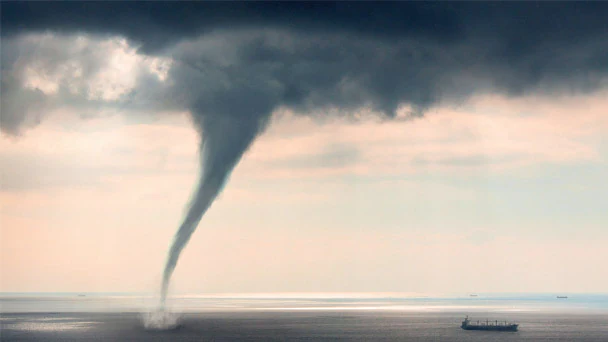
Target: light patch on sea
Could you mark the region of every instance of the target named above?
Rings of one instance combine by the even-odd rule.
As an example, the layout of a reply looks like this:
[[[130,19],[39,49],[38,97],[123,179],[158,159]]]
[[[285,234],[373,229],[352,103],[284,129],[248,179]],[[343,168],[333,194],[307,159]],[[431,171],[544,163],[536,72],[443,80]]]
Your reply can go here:
[[[337,293],[274,294],[229,294],[183,295],[173,296],[168,299],[167,312],[245,311],[405,311],[450,312],[579,312],[608,312],[608,294],[558,294],[569,298],[557,298],[557,294],[493,294],[429,296],[413,294]],[[158,306],[158,298],[152,295],[125,293],[0,293],[0,313],[55,312],[154,312]]]
[[[93,321],[84,321],[80,320],[76,317],[58,317],[54,318],[48,317],[39,317],[33,318],[27,317],[23,318],[19,317],[0,317],[0,321],[3,328],[21,331],[38,331],[57,332],[81,330],[87,330],[100,323]]]

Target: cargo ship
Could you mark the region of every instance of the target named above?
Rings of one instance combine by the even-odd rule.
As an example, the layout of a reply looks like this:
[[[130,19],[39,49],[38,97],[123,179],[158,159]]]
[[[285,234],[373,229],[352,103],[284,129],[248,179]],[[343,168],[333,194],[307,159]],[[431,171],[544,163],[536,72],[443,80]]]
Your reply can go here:
[[[465,330],[471,330],[494,331],[501,331],[514,332],[518,330],[518,324],[503,322],[495,321],[491,321],[487,320],[484,322],[477,321],[476,323],[472,323],[468,315],[462,323],[461,328]]]

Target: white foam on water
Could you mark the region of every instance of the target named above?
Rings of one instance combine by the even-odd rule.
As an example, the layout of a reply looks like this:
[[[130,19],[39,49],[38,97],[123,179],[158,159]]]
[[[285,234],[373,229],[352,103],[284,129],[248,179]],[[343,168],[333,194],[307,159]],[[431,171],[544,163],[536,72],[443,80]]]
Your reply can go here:
[[[149,312],[143,314],[143,324],[145,329],[148,330],[162,331],[173,330],[179,328],[180,326],[179,320],[181,316],[179,314],[160,309]]]

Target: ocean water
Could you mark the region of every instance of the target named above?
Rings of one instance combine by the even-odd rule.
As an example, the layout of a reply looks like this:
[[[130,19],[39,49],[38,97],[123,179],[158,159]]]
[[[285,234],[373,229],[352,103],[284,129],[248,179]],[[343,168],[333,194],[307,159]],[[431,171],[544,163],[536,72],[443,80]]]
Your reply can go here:
[[[164,341],[168,340],[203,341],[322,341],[343,340],[374,341],[378,340],[451,341],[608,341],[608,294],[566,294],[568,299],[557,299],[555,294],[479,294],[475,297],[463,296],[418,296],[394,294],[330,294],[188,295],[171,297],[168,310],[172,324],[169,330],[147,328],[146,318],[156,311],[157,297],[138,294],[61,293],[29,294],[5,293],[0,295],[0,341],[7,341]],[[519,332],[500,332],[464,331],[458,326],[466,314],[473,320],[512,321],[520,324]]]

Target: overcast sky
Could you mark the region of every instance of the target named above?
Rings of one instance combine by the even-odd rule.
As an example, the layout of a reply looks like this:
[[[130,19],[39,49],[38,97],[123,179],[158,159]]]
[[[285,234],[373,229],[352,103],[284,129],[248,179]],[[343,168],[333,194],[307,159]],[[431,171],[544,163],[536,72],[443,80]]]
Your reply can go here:
[[[154,291],[158,288],[167,252],[198,182],[200,165],[224,190],[206,213],[178,262],[172,287],[175,292],[454,292],[606,292],[608,273],[602,271],[608,261],[608,66],[608,9],[604,3],[290,3],[61,3],[6,3],[2,4],[1,97],[0,291]],[[198,161],[201,138],[205,140],[204,161]]]

